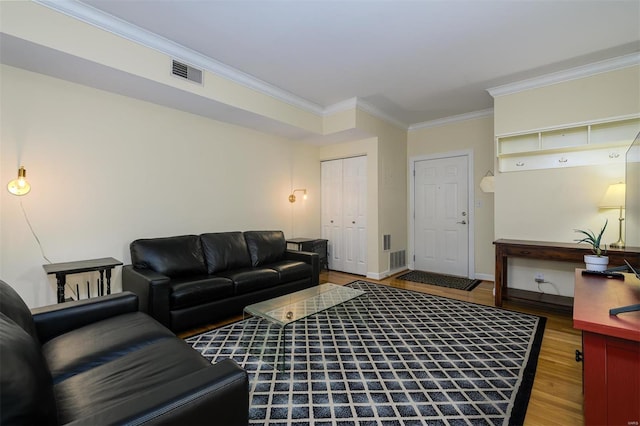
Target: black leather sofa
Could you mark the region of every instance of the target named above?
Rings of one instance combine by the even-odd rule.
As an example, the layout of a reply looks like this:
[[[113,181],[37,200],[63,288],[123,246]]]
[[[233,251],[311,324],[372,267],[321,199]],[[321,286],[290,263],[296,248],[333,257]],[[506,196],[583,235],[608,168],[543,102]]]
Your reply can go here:
[[[247,305],[310,287],[319,284],[319,259],[317,253],[287,251],[284,234],[280,230],[212,233],[135,240],[130,245],[132,265],[123,266],[122,277],[123,289],[136,293],[140,297],[141,310],[148,313],[173,331],[179,331],[210,323],[240,312]]]
[[[16,292],[6,282],[0,281],[0,425],[40,425],[175,424],[184,425],[211,424],[248,425],[249,391],[247,373],[229,359],[213,365],[171,332],[147,315],[138,311],[137,296],[128,292],[30,310]]]

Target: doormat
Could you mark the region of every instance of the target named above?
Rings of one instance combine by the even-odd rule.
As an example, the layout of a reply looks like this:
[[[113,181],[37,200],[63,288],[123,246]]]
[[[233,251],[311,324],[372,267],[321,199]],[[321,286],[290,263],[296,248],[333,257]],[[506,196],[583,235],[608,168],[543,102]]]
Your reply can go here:
[[[396,279],[434,285],[449,288],[469,291],[473,290],[476,286],[482,282],[482,280],[465,278],[422,271],[415,270],[397,277]]]
[[[296,322],[288,329],[284,352],[291,366],[285,371],[278,371],[261,357],[253,354],[249,346],[263,344],[265,322],[253,317],[186,339],[187,343],[213,363],[230,357],[248,372],[250,383],[250,424],[264,426],[395,425],[399,426],[523,425],[534,379],[546,318],[360,281],[355,281],[348,286],[365,291],[364,295]],[[280,341],[277,332],[265,345],[277,349]]]

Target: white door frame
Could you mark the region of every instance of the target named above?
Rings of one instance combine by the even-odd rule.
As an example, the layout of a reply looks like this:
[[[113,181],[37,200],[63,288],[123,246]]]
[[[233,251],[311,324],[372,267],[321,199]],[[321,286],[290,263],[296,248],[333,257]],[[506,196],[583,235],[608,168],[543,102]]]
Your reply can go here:
[[[414,258],[415,254],[415,243],[414,239],[415,227],[415,163],[420,161],[440,159],[455,157],[466,156],[468,161],[468,230],[469,234],[468,259],[468,278],[475,279],[475,251],[474,247],[475,235],[475,197],[474,174],[474,165],[473,150],[461,150],[435,154],[416,156],[409,158],[409,224],[408,241],[410,249],[408,266],[410,270],[415,270],[415,264]]]

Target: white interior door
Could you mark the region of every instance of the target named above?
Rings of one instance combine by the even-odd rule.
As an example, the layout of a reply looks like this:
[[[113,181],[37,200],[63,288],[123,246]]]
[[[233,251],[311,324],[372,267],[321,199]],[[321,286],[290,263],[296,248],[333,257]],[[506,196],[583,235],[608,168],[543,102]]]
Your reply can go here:
[[[469,241],[468,176],[468,156],[456,156],[447,158],[425,160],[415,162],[414,191],[414,204],[415,208],[414,233],[415,269],[458,276],[468,277]]]
[[[328,240],[329,269],[364,275],[367,271],[367,241],[366,237],[367,217],[366,213],[367,195],[367,156],[321,162],[322,198],[321,216],[322,228],[322,238]]]
[[[366,275],[366,227],[367,223],[366,214],[366,186],[367,168],[366,157],[354,157],[343,160],[343,203],[344,209],[343,222],[345,251],[343,271],[351,273]]]
[[[321,163],[321,177],[322,181],[321,188],[322,205],[321,208],[322,238],[328,240],[328,260],[330,269],[341,271],[343,270],[343,263],[344,241],[342,225],[343,220],[342,189],[343,191],[342,160],[335,161],[326,161]]]

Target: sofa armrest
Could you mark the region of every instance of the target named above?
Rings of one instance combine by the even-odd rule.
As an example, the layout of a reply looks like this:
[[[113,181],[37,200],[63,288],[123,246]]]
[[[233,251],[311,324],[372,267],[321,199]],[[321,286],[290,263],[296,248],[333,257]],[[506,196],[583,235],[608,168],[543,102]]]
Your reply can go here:
[[[208,367],[167,383],[160,388],[149,389],[146,393],[130,399],[123,403],[95,413],[89,417],[76,420],[69,425],[105,424],[125,424],[129,425],[146,424],[164,424],[197,425],[203,424],[240,425],[248,426],[249,404],[249,385],[247,373],[231,359],[226,359]]]
[[[40,342],[43,343],[57,336],[86,325],[119,315],[138,311],[138,297],[130,291],[88,299],[35,308],[31,310]]]
[[[312,268],[312,285],[318,285],[319,283],[320,266],[319,261],[319,257],[318,253],[313,252],[309,252],[290,250],[286,250],[284,258],[287,260],[292,260],[301,261],[310,264]]]
[[[164,325],[170,328],[170,317],[169,284],[171,279],[167,276],[150,269],[144,269],[134,268],[133,265],[125,265],[122,269],[122,282],[123,290],[131,291],[138,295],[139,299],[139,306],[141,311],[147,313]]]

